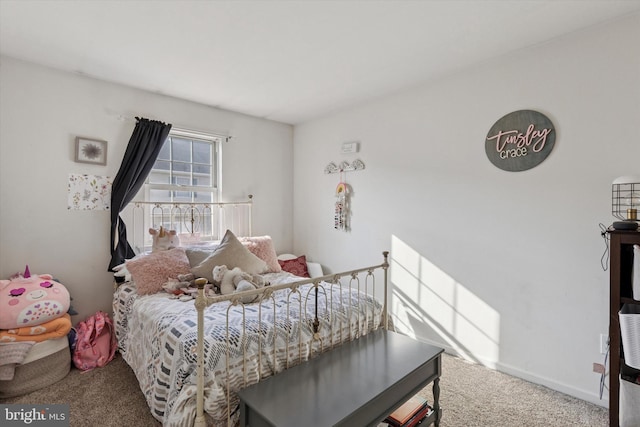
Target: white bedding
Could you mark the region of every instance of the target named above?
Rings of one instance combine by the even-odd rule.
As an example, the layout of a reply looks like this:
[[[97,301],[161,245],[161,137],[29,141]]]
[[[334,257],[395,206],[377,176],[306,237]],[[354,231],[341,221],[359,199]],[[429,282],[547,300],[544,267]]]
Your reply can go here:
[[[167,426],[192,426],[196,416],[196,367],[197,317],[193,301],[184,302],[171,298],[164,293],[138,297],[133,283],[123,283],[114,294],[114,316],[119,347],[124,358],[134,371],[154,417]],[[290,358],[289,367],[308,359],[311,342],[315,353],[320,348],[320,340],[312,341],[313,334],[308,326],[315,311],[314,291],[310,293],[305,306],[305,300],[310,284],[300,287],[300,294],[293,295],[294,303],[289,307],[290,322],[285,322],[285,315],[288,290],[274,292],[278,314],[275,329],[273,323],[273,301],[262,302],[262,327],[258,322],[258,304],[231,306],[229,319],[231,340],[229,362],[231,411],[235,411],[238,405],[236,391],[286,368],[286,346],[288,341]],[[377,328],[381,322],[382,307],[377,301],[344,286],[341,293],[335,284],[332,292],[328,292],[332,285],[326,284],[328,305],[320,291],[318,313],[321,320],[320,336],[324,347],[355,338]],[[211,418],[207,420],[214,425],[227,425],[227,382],[226,315],[229,304],[225,302],[209,306],[205,312],[205,410]],[[293,282],[301,278],[285,273],[273,273],[264,276],[272,284]],[[302,355],[299,354],[299,297],[301,293],[303,300]],[[327,305],[333,307],[332,328],[329,328],[329,316],[322,316]],[[246,371],[243,375],[242,346],[246,346]],[[272,361],[274,332],[276,336],[276,362]],[[246,333],[242,333],[242,308],[245,312]],[[262,351],[259,371],[258,340],[262,340]],[[238,417],[236,411],[231,418]]]

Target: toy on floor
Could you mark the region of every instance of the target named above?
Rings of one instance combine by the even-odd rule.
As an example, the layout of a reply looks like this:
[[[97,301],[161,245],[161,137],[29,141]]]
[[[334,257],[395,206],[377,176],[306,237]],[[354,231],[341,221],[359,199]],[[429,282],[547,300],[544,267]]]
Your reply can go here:
[[[0,329],[8,329],[39,325],[65,315],[70,307],[70,295],[65,286],[54,280],[51,274],[31,275],[27,267],[24,277],[20,277],[10,280],[0,280]]]

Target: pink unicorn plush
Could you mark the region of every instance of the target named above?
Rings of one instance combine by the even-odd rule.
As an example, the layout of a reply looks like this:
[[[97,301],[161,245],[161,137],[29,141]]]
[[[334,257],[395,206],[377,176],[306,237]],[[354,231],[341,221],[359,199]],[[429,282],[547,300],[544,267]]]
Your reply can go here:
[[[61,284],[55,281],[50,274],[30,275],[26,269],[24,277],[19,277],[12,280],[0,280],[0,329],[10,329],[38,325],[65,315],[70,308],[70,295],[67,289]]]

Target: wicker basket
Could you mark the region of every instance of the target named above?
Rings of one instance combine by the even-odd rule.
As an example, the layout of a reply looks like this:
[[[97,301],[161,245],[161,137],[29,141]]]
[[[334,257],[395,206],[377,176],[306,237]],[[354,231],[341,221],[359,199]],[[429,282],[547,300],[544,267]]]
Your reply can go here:
[[[51,385],[56,382],[62,379],[70,372],[71,366],[71,356],[68,346],[54,353],[23,365],[18,365],[15,369],[14,379],[7,381],[0,381],[0,400],[13,397],[21,396]]]
[[[619,312],[620,328],[624,354],[625,364],[636,369],[640,369],[640,305],[634,304],[624,304]]]

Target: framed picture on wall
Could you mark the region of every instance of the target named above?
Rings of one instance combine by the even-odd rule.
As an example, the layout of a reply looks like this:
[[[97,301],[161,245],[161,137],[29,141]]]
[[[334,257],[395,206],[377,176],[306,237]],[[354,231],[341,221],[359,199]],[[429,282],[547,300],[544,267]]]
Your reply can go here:
[[[92,139],[81,137],[76,137],[75,152],[75,160],[76,162],[100,165],[106,165],[107,153],[107,141]]]

